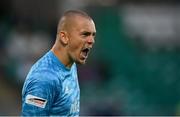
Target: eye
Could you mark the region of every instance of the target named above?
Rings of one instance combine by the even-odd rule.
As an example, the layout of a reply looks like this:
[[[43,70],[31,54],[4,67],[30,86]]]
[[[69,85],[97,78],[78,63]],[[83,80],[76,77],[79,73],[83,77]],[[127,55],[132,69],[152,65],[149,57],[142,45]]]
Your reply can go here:
[[[83,32],[81,35],[85,37],[89,36],[91,33],[89,32]]]
[[[96,35],[95,31],[92,35],[95,37]]]

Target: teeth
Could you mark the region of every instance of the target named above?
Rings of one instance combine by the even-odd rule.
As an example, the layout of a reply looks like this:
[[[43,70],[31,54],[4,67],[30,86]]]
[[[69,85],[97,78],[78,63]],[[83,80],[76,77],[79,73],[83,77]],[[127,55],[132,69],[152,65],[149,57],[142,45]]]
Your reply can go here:
[[[86,52],[87,52],[91,49],[88,48],[86,48],[81,51]]]
[[[81,53],[82,51],[81,55],[83,58],[87,58],[88,56],[88,54],[91,48],[87,48],[89,47],[82,49]]]
[[[85,58],[87,58],[89,50],[91,49],[87,48],[84,48],[82,51],[82,56]]]
[[[88,50],[90,49],[86,49],[86,52],[90,51]]]

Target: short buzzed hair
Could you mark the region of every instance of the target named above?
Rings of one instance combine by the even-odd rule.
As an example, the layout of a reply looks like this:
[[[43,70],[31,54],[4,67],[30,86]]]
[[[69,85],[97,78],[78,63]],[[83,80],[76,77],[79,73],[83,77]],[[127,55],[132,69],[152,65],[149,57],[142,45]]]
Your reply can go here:
[[[69,10],[65,12],[64,12],[62,16],[59,21],[57,31],[58,33],[61,29],[62,31],[65,26],[66,28],[66,24],[67,26],[69,22],[66,20],[72,20],[74,16],[80,16],[86,18],[90,20],[92,20],[92,19],[86,12],[79,10]]]
[[[79,15],[83,17],[85,17],[89,19],[91,19],[91,18],[86,12],[79,10],[69,10],[65,12],[64,12],[63,16],[70,16],[75,15]]]

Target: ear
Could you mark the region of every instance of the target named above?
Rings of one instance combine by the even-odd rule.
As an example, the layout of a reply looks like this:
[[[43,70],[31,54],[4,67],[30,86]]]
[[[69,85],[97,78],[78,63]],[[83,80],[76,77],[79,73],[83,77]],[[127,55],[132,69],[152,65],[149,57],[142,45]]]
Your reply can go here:
[[[64,45],[67,45],[68,43],[69,37],[68,39],[67,32],[63,31],[62,30],[59,34],[61,43]]]

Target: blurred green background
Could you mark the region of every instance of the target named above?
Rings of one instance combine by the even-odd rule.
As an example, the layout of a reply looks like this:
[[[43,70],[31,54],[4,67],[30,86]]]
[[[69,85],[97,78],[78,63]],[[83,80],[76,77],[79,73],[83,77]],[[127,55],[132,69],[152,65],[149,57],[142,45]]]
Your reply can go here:
[[[130,115],[128,116],[137,115],[180,115],[180,28],[180,5],[178,0],[91,0],[31,0],[0,0],[0,59],[0,115],[20,115],[21,107],[21,90],[27,73],[33,63],[52,47],[55,39],[57,22],[62,13],[66,10],[71,9],[80,9],[86,11],[94,19],[97,30],[96,42],[87,62],[87,64],[78,66],[79,81],[81,92],[81,110],[80,115]]]

